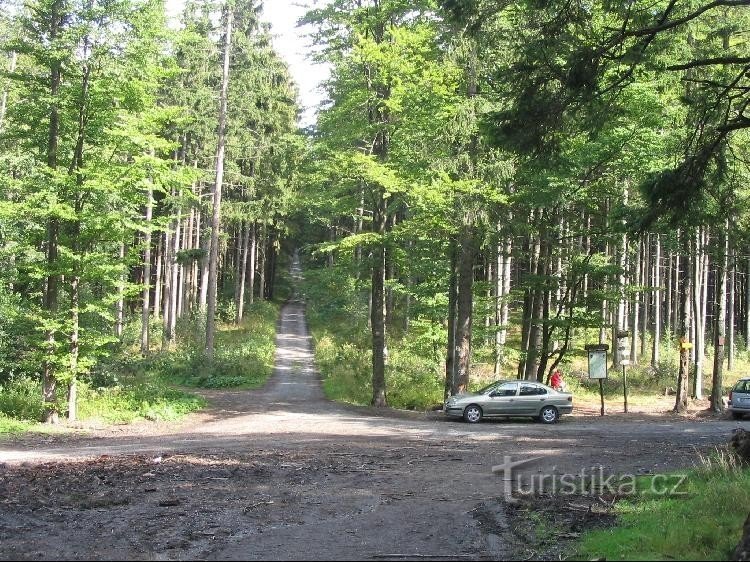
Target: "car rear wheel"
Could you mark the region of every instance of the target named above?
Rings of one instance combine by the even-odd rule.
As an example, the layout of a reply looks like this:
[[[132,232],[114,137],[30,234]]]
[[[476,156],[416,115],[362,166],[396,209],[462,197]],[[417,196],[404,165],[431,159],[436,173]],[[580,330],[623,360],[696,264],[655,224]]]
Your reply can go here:
[[[731,414],[733,419],[736,420],[741,420],[744,418],[745,414],[740,412],[732,412]]]
[[[480,422],[483,416],[482,410],[479,406],[475,405],[469,405],[464,411],[464,420],[468,423],[476,423]]]
[[[542,423],[547,424],[552,424],[556,423],[559,419],[559,413],[557,409],[553,406],[545,406],[540,412],[539,418]]]

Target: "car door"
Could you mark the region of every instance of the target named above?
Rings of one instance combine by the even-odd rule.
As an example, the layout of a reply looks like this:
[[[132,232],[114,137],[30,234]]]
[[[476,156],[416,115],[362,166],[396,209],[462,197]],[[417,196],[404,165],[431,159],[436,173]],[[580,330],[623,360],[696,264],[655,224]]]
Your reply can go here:
[[[515,400],[517,399],[518,383],[512,382],[509,382],[498,385],[487,395],[486,405],[482,407],[486,415],[511,415],[515,406]]]
[[[516,402],[518,415],[538,415],[540,408],[546,403],[548,396],[547,390],[541,386],[533,383],[521,383],[518,397]]]

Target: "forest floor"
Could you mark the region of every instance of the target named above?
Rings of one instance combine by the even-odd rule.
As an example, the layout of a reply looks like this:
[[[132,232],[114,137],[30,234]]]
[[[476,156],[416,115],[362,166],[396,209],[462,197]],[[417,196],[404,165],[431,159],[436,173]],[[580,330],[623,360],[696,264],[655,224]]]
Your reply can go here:
[[[147,423],[44,434],[13,435],[0,439],[0,559],[378,559],[504,559],[557,558],[581,529],[611,523],[603,497],[552,497],[515,503],[504,500],[505,480],[491,469],[507,460],[539,459],[514,475],[579,473],[597,467],[618,474],[653,474],[693,466],[698,452],[726,443],[739,422],[643,414],[602,418],[592,415],[569,416],[553,427],[522,420],[490,421],[475,426],[443,419],[440,413],[421,414],[348,406],[325,400],[313,363],[303,304],[292,302],[283,307],[278,333],[275,373],[264,389],[253,391],[203,391],[210,408],[173,423]]]

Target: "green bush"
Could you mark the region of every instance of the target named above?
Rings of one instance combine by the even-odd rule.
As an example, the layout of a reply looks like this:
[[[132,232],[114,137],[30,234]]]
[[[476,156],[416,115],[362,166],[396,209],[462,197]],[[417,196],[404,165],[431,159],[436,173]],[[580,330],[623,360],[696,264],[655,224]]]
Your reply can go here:
[[[38,421],[42,419],[43,415],[41,384],[39,380],[28,376],[18,376],[7,380],[5,384],[0,385],[0,413],[10,418],[18,420],[31,420]]]

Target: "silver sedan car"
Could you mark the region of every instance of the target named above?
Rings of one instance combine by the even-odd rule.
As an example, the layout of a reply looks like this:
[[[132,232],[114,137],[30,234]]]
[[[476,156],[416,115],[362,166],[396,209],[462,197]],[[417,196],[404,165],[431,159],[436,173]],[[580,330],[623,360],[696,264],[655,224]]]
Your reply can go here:
[[[738,381],[730,393],[729,398],[729,409],[733,418],[738,420],[749,414],[750,416],[750,378],[746,378]]]
[[[547,424],[557,423],[561,415],[573,413],[572,394],[558,391],[540,383],[520,380],[522,381],[497,381],[475,393],[458,394],[449,398],[444,404],[444,413],[450,417],[462,418],[469,423],[478,423],[485,417],[531,417]]]

